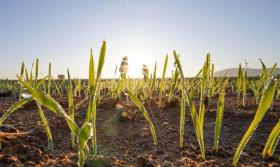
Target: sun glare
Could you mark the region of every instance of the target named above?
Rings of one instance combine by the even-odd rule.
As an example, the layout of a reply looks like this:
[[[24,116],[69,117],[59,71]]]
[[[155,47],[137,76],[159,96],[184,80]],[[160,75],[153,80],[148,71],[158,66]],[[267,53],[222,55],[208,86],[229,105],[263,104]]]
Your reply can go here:
[[[150,55],[149,57],[150,53],[149,52],[137,47],[130,47],[127,51],[126,57],[127,55],[128,59],[128,76],[133,78],[137,78],[141,77],[142,79],[143,75],[141,72],[143,64],[147,65],[150,70],[154,68],[154,61]]]

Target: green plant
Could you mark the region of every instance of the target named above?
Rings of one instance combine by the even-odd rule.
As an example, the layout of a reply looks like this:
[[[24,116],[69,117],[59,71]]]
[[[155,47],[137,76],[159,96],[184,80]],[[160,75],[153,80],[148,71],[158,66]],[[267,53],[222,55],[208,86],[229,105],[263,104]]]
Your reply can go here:
[[[183,87],[181,88],[182,94],[181,103],[180,118],[180,145],[179,143],[180,147],[181,149],[184,145],[184,133],[185,129],[184,131],[185,127],[185,100],[184,91]]]
[[[154,145],[157,145],[157,138],[156,131],[152,122],[148,114],[148,113],[143,104],[130,90],[126,89],[126,92],[127,94],[133,102],[139,109],[142,113],[148,124],[150,128],[151,133],[154,141]]]
[[[233,159],[233,166],[236,166],[240,156],[243,150],[250,138],[253,133],[258,125],[261,121],[265,114],[269,108],[273,100],[275,89],[276,83],[274,79],[272,79],[268,82],[267,83],[265,89],[263,90],[261,99],[256,113],[254,118],[249,127],[238,146]]]
[[[239,64],[238,73],[236,84],[237,86],[237,102],[239,103],[241,93],[242,87],[243,72],[241,64]]]
[[[70,129],[73,134],[77,134],[78,132],[78,128],[76,124],[72,121],[61,106],[49,95],[40,90],[39,87],[45,82],[45,78],[41,79],[40,83],[39,81],[38,83],[38,77],[39,61],[37,58],[36,62],[35,73],[35,77],[33,81],[32,69],[30,75],[30,77],[27,69],[25,69],[26,75],[26,81],[24,81],[20,75],[17,75],[18,80],[23,87],[27,89],[28,93],[32,94],[30,95],[32,96],[27,96],[22,99],[9,108],[5,114],[4,112],[4,114],[0,120],[0,124],[1,126],[8,116],[25,104],[33,100],[35,100],[36,104],[38,108],[39,115],[49,143],[49,149],[53,151],[53,142],[51,133],[47,120],[41,107],[42,106],[44,106],[56,114],[64,118],[67,122]]]
[[[33,100],[32,98],[28,99],[22,99],[17,102],[8,109],[3,115],[0,120],[0,126],[2,126],[3,122],[7,119],[9,115],[13,113],[19,108],[25,104]],[[0,149],[2,149],[1,140],[0,142]]]
[[[204,122],[205,108],[205,101],[207,97],[208,85],[209,84],[208,81],[210,70],[210,54],[207,54],[206,59],[206,60],[202,69],[202,76],[200,88],[200,97],[199,114],[199,119],[200,125],[202,136],[203,137]]]
[[[172,84],[169,92],[168,101],[169,102],[172,100],[174,92],[175,91],[178,84],[179,77],[179,73],[180,74],[178,69],[176,68],[173,74],[172,75],[172,80],[171,78],[172,82],[171,81]]]
[[[272,156],[274,152],[280,137],[280,118],[277,123],[274,127],[268,138],[266,142],[265,147],[263,151],[262,156],[263,158],[270,157]]]
[[[150,79],[151,83],[150,86],[150,90],[152,90],[151,93],[154,89],[156,84],[156,76],[157,66],[157,62],[155,62],[154,70],[152,76],[151,77],[151,81]]]
[[[204,145],[203,134],[201,131],[201,129],[199,117],[197,113],[196,108],[193,102],[187,89],[187,87],[184,81],[184,75],[181,63],[178,55],[175,50],[173,53],[176,65],[177,68],[180,75],[181,82],[181,87],[183,91],[181,92],[183,92],[182,96],[185,96],[187,104],[188,104],[190,109],[192,120],[194,125],[197,138],[200,148],[202,159],[205,159],[205,149]],[[179,131],[182,132],[182,130]]]
[[[51,63],[49,63],[49,68],[48,72],[49,70],[48,77],[48,94],[51,95]]]
[[[55,113],[56,114],[64,118],[67,122],[70,129],[73,134],[77,135],[78,133],[78,127],[71,119],[66,113],[62,107],[50,96],[42,91],[36,88],[36,87],[34,88],[27,83],[27,82],[23,80],[18,76],[18,79],[29,92],[32,96],[35,101],[39,104],[44,106]]]
[[[89,70],[89,100],[88,109],[86,115],[86,119],[79,132],[78,138],[79,154],[79,159],[78,166],[82,167],[85,159],[89,154],[87,143],[90,138],[92,138],[92,152],[93,156],[97,156],[97,147],[96,126],[96,93],[98,90],[98,84],[100,84],[100,80],[103,67],[105,61],[106,49],[106,43],[104,40],[100,51],[97,70],[95,77],[95,71],[93,58],[92,49],[90,53]]]
[[[261,88],[262,84],[261,84],[260,80],[255,80],[257,81],[252,80],[248,82],[248,84],[249,88],[253,91],[255,99],[255,104],[258,104],[259,100],[260,96],[259,98],[261,92]]]
[[[92,137],[92,127],[93,127],[91,123],[87,122],[85,122],[82,126],[80,130],[79,129],[78,138],[78,145],[79,149],[78,152],[79,158],[78,165],[79,167],[83,167],[84,165],[85,156],[88,154],[89,154],[89,152],[87,144],[88,140]]]
[[[217,154],[218,151],[219,140],[221,128],[223,116],[224,108],[225,91],[225,88],[227,84],[227,81],[225,81],[223,85],[223,89],[222,87],[218,101],[217,108],[216,121],[215,126],[214,143],[214,149]]]
[[[268,70],[266,66],[262,60],[260,59],[258,60],[261,62],[262,68],[262,73],[260,79],[260,80],[264,83],[273,76],[273,74],[277,66],[277,63],[275,63],[272,67],[268,73]]]
[[[24,73],[24,71],[25,67],[24,62],[22,62],[21,67],[20,77],[23,77]],[[19,96],[19,100],[21,100],[22,90],[23,88],[21,83],[20,85],[20,89]]]
[[[21,86],[16,82],[14,81],[10,81],[6,79],[7,80],[1,80],[0,78],[0,95],[6,96],[10,96],[11,95],[15,97],[18,95],[21,90]],[[22,97],[20,96],[19,96],[20,98]]]
[[[165,77],[168,61],[168,53],[165,58],[163,69],[161,80],[160,84],[160,88],[159,103],[159,107],[161,107],[162,100],[163,90],[164,92],[164,87],[166,83],[165,81]]]
[[[215,92],[215,88],[214,90],[215,86],[215,82],[214,73],[214,64],[212,63],[210,74],[209,81],[209,89],[208,93],[209,103],[211,101],[211,97],[214,96]]]
[[[246,68],[243,72],[242,77],[242,92],[243,90],[242,95],[243,95],[242,102],[242,106],[245,107],[246,105],[247,91],[247,65]]]
[[[70,119],[74,122],[75,122],[75,115],[74,108],[73,93],[72,83],[69,71],[67,68],[68,80],[68,107]],[[75,143],[75,134],[73,133],[71,134],[72,140],[72,147],[74,147]]]
[[[52,136],[51,131],[49,127],[48,121],[47,120],[42,109],[40,104],[37,101],[36,104],[37,105],[39,114],[42,124],[43,127],[47,136],[50,150],[53,151],[54,149]]]

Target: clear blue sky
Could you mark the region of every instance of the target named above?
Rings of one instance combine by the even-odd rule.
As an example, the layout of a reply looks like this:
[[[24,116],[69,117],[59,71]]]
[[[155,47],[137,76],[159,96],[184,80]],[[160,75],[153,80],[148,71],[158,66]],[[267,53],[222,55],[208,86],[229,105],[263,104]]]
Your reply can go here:
[[[158,64],[160,70],[167,53],[172,57],[170,64],[173,60],[172,52],[174,48],[180,53],[186,75],[193,75],[202,66],[206,53],[210,51],[217,70],[236,66],[246,58],[250,67],[260,67],[258,60],[260,58],[269,66],[276,62],[280,65],[280,0],[274,0],[176,0],[110,0],[102,0],[98,1],[90,0],[0,0],[0,78],[15,78],[15,74],[20,71],[20,65],[23,60],[29,67],[36,58],[40,58],[41,72],[46,74],[48,62],[52,62],[54,75],[65,72],[68,67],[72,75],[85,78],[88,74],[89,49],[93,47],[93,52],[96,58],[99,53],[99,49],[103,40],[107,40],[107,52],[105,66],[103,73],[105,77],[113,77],[115,66],[120,64],[122,57],[127,55],[129,60],[129,75],[139,77],[141,73],[142,64],[147,64],[151,71],[156,60]],[[171,65],[168,72],[170,75]],[[159,70],[158,75],[162,74]]]

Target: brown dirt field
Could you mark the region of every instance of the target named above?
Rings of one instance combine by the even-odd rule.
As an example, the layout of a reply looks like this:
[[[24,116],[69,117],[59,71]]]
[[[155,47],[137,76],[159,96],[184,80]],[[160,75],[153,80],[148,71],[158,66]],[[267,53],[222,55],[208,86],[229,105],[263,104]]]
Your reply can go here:
[[[153,98],[146,106],[151,118],[154,123],[158,137],[158,145],[154,146],[148,125],[140,112],[137,113],[135,119],[130,121],[120,121],[118,111],[115,110],[115,105],[119,102],[109,97],[105,97],[98,108],[97,115],[97,131],[98,153],[112,160],[112,166],[131,166],[146,167],[161,166],[165,167],[174,166],[231,166],[233,155],[241,139],[253,118],[257,108],[252,97],[247,100],[248,105],[245,109],[236,104],[236,96],[227,95],[225,101],[225,109],[220,138],[220,149],[218,155],[212,151],[215,125],[217,98],[212,99],[210,106],[205,116],[205,126],[204,135],[206,150],[206,161],[201,160],[200,153],[193,126],[188,109],[186,109],[185,140],[185,148],[179,149],[179,115],[180,109],[179,102],[174,102],[160,108],[157,105],[157,98]],[[78,153],[76,149],[71,148],[71,135],[66,123],[63,119],[44,109],[47,118],[53,135],[55,151],[53,153],[47,150],[47,139],[40,122],[39,115],[34,104],[30,104],[23,107],[11,115],[4,123],[15,127],[6,129],[6,131],[13,132],[24,132],[39,127],[27,135],[11,139],[7,142],[2,143],[3,148],[0,152],[0,167],[13,166],[77,166]],[[279,144],[276,149],[273,158],[267,159],[262,159],[261,154],[265,142],[272,128],[277,122],[280,117],[280,101],[274,101],[274,110],[268,112],[249,141],[239,161],[239,166],[280,166],[280,151]],[[14,103],[18,100],[12,97],[2,97],[0,100],[0,117]],[[79,126],[82,124],[86,109],[86,105],[76,112],[77,116],[76,121]],[[57,99],[67,112],[67,98]],[[127,110],[136,110],[134,105]]]

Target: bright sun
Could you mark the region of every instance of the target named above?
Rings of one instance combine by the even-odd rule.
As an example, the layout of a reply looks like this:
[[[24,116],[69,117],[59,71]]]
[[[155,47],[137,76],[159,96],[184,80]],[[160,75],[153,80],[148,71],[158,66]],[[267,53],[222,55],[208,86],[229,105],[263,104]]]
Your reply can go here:
[[[140,48],[130,48],[127,52],[126,56],[128,56],[128,73],[129,77],[135,77],[140,78],[138,77],[143,77],[142,72],[141,74],[143,64],[147,65],[150,71],[154,68],[154,61],[149,54]]]

